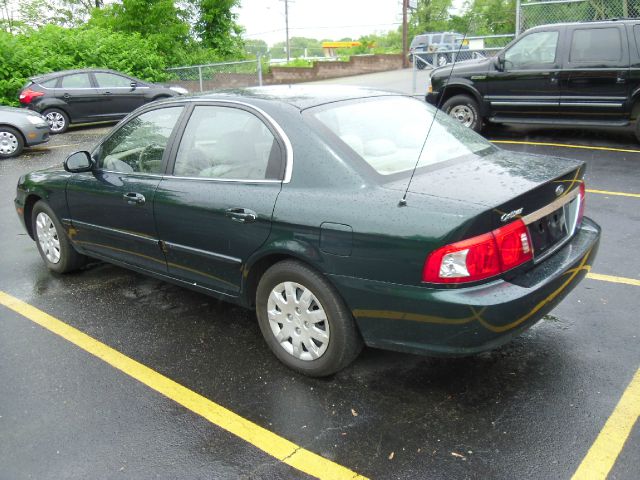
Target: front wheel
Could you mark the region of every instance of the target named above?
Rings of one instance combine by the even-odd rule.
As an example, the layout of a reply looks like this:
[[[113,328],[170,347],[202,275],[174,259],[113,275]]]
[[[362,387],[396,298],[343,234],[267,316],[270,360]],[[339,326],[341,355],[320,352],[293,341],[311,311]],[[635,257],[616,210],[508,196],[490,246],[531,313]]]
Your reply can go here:
[[[256,295],[256,306],[259,325],[262,333],[269,347],[279,360],[290,368],[306,375],[315,377],[328,376],[341,370],[354,360],[362,348],[362,341],[351,314],[334,288],[323,276],[300,262],[288,260],[274,265],[266,271],[260,280]]]
[[[445,102],[442,108],[443,111],[460,122],[461,124],[478,132],[481,130],[482,124],[482,119],[480,116],[478,103],[471,97],[467,95],[456,95]]]
[[[11,127],[5,126],[0,126],[0,159],[8,158],[20,155],[24,147],[24,141],[20,132]]]
[[[32,230],[40,254],[47,267],[51,270],[60,273],[67,273],[78,269],[86,263],[86,257],[75,251],[68,238],[62,226],[50,206],[41,199],[34,206],[32,212]]]

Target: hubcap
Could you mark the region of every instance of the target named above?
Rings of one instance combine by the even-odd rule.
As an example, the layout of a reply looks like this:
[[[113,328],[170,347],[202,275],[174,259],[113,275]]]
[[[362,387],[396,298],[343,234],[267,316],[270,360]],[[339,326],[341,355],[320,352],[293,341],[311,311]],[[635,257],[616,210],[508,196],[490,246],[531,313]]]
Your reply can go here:
[[[306,361],[314,360],[320,357],[326,352],[330,337],[330,329],[328,320],[324,309],[314,294],[303,285],[293,282],[283,282],[274,287],[269,296],[267,307],[269,323],[273,335],[285,351],[296,358]]]
[[[45,212],[40,212],[36,218],[36,235],[42,251],[47,259],[50,263],[57,264],[60,260],[60,244],[58,234],[54,224],[49,216]]]
[[[15,152],[18,148],[18,140],[15,135],[9,132],[5,131],[0,131],[0,153],[5,155],[9,155]]]
[[[65,118],[61,113],[57,112],[48,112],[45,116],[49,124],[50,128],[52,132],[57,132],[61,130],[65,127]]]
[[[467,127],[469,127],[473,124],[475,117],[474,111],[470,107],[466,105],[459,105],[454,107],[449,111],[449,115],[457,120],[462,124]]]

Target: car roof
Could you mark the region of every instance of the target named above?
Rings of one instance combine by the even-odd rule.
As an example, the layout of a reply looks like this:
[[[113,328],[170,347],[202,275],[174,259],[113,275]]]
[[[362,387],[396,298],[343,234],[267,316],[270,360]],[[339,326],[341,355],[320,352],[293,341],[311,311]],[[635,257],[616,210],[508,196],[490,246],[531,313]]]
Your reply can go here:
[[[82,73],[99,72],[104,72],[111,73],[119,75],[123,75],[130,76],[123,73],[108,69],[104,68],[87,68],[85,69],[75,69],[53,72],[48,73],[34,76],[30,77],[30,80],[39,82],[44,81],[55,78],[65,75]]]
[[[542,25],[536,26],[526,30],[527,31],[543,30],[547,28],[562,27],[574,26],[578,25],[593,26],[603,25],[626,24],[640,24],[640,19],[636,18],[614,18],[610,19],[598,20],[593,20],[574,22],[562,22]]]
[[[273,101],[285,103],[301,110],[329,103],[337,102],[346,100],[388,96],[407,96],[402,93],[359,87],[336,85],[280,85],[276,86],[255,87],[223,91],[199,95],[190,98],[195,99],[224,100],[241,100],[248,103],[258,103],[262,101]]]

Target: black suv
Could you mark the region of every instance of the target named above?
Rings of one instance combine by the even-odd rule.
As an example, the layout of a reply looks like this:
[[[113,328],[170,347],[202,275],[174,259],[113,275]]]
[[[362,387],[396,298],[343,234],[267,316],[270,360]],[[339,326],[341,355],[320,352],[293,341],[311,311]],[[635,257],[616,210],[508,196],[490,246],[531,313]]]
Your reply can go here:
[[[187,94],[186,90],[180,87],[170,87],[149,83],[114,71],[102,69],[88,69],[56,72],[32,78],[19,94],[19,100],[23,105],[44,115],[49,123],[52,133],[62,133],[67,130],[70,123],[84,123],[119,120],[141,105],[158,99],[167,98],[180,94]]]
[[[496,123],[524,123],[556,126],[561,125],[573,126],[622,127],[635,123],[636,135],[640,141],[640,122],[636,122],[640,108],[640,20],[612,20],[583,23],[571,23],[540,26],[526,31],[493,58],[469,61],[437,69],[432,72],[426,100],[475,130],[480,130],[484,121]]]

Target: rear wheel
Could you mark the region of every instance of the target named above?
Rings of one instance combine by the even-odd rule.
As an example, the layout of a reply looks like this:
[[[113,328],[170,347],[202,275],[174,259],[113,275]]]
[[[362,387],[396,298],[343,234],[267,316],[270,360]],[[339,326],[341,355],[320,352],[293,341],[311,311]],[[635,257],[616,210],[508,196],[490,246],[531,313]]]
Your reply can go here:
[[[44,110],[43,115],[47,120],[49,124],[52,134],[57,134],[64,133],[68,129],[69,123],[69,118],[67,114],[62,110],[55,108]]]
[[[463,125],[479,132],[482,126],[482,119],[480,116],[478,103],[471,97],[467,95],[456,95],[447,100],[443,105],[442,110],[449,115],[457,120]]]
[[[288,260],[274,265],[266,271],[260,280],[256,295],[256,306],[259,325],[266,342],[279,360],[290,368],[306,375],[317,377],[331,375],[343,369],[356,358],[362,347],[362,342],[351,313],[331,284],[320,274],[300,262]]]
[[[58,273],[66,273],[79,269],[86,263],[87,257],[76,252],[69,240],[62,226],[50,206],[41,199],[34,206],[32,212],[32,231],[34,235],[40,255],[48,268]]]
[[[24,141],[22,135],[14,128],[6,126],[0,126],[0,159],[8,158],[18,156],[22,151],[24,147]]]

